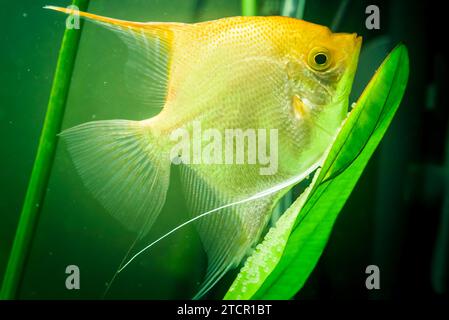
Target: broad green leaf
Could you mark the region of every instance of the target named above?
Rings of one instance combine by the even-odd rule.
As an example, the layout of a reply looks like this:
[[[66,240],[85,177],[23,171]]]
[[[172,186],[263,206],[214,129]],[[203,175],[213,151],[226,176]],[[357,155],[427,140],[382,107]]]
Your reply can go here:
[[[405,45],[399,45],[386,58],[367,86],[343,125],[332,145],[326,153],[322,167],[316,173],[310,185],[304,192],[280,218],[275,227],[270,230],[263,241],[249,258],[226,294],[225,299],[289,299],[300,290],[311,273],[323,251],[337,216],[344,205],[369,160],[390,124],[403,96],[408,78],[409,66],[407,51]]]

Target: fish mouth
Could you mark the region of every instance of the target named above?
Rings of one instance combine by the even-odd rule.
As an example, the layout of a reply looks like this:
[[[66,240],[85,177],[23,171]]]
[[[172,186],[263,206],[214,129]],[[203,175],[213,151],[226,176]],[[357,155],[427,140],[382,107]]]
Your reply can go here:
[[[354,46],[352,52],[352,58],[349,64],[349,67],[347,73],[347,77],[346,81],[348,82],[348,86],[347,90],[349,90],[348,95],[350,91],[351,90],[356,71],[357,71],[358,63],[361,49],[362,41],[362,37],[357,35],[358,34],[353,34],[354,38]]]
[[[347,52],[349,58],[347,64],[346,70],[340,82],[343,85],[340,90],[338,90],[335,101],[337,102],[345,98],[350,93],[357,68],[362,44],[363,38],[355,33],[349,35],[351,38],[351,43],[353,44]]]
[[[357,66],[360,53],[363,40],[363,38],[362,37],[357,35],[358,34],[354,34],[355,40],[353,52],[354,57],[353,58],[352,64],[355,69]]]
[[[341,40],[340,45],[344,47],[343,51],[344,50],[347,61],[347,68],[352,69],[356,67],[361,48],[362,44],[363,38],[356,33],[345,33],[343,34],[337,34]]]

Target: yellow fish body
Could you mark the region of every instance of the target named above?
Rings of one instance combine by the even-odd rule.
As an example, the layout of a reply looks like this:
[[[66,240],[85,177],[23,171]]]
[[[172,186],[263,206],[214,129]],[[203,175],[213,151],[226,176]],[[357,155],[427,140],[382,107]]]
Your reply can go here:
[[[148,232],[163,206],[169,185],[170,172],[174,158],[179,157],[185,196],[193,217],[209,212],[215,212],[197,221],[197,227],[208,257],[208,271],[197,297],[203,296],[230,268],[237,266],[259,239],[270,218],[277,201],[292,185],[302,179],[317,166],[324,151],[328,147],[348,110],[348,98],[356,68],[362,39],[353,34],[337,34],[322,26],[287,17],[235,17],[194,24],[170,23],[141,23],[118,20],[81,12],[80,15],[116,31],[129,47],[128,76],[139,79],[138,93],[146,105],[159,105],[163,108],[156,117],[140,121],[115,120],[91,122],[66,130],[63,134],[76,166],[86,185],[110,212],[129,229],[138,232],[140,239]],[[195,135],[202,132],[225,132],[229,129],[239,129],[248,147],[252,132],[265,133],[266,141],[258,147],[277,154],[276,164],[270,167],[267,163],[225,163],[226,151],[237,151],[227,140],[211,146],[211,141],[220,138],[213,135],[206,138]],[[62,8],[47,7],[72,14],[77,12]],[[204,162],[202,156],[211,155],[214,161]],[[180,148],[179,139],[186,139]],[[246,149],[245,160],[251,156]]]

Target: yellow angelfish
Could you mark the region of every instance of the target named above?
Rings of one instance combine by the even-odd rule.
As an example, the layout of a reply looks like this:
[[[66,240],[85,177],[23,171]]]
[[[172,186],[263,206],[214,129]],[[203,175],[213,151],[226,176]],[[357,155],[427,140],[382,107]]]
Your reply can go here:
[[[195,222],[208,258],[208,271],[197,297],[204,295],[228,270],[239,265],[252,247],[257,243],[268,223],[277,202],[286,191],[316,169],[325,150],[330,144],[348,111],[348,98],[356,69],[362,39],[354,34],[333,33],[326,27],[287,17],[234,17],[193,24],[176,23],[130,22],[79,12],[82,16],[114,31],[124,40],[129,50],[128,75],[139,79],[139,92],[147,106],[158,104],[163,108],[155,117],[139,121],[118,120],[98,121],[81,124],[62,133],[77,169],[86,185],[106,208],[127,228],[137,232],[141,239],[151,228],[165,201],[172,163],[179,163],[186,200],[191,210],[191,217],[203,216]],[[217,135],[238,128],[235,141],[240,138],[248,148],[255,137],[265,139],[254,154],[248,149],[245,163],[231,162],[226,151],[237,152],[237,146]],[[68,9],[47,6],[47,8],[71,14],[78,13]],[[199,139],[195,131],[204,133]]]

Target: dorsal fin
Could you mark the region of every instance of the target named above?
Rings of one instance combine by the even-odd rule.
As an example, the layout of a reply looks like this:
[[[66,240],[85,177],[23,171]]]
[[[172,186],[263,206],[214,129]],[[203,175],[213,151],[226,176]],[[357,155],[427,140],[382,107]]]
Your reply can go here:
[[[150,22],[135,22],[115,19],[75,10],[72,8],[65,8],[53,6],[45,6],[44,8],[62,12],[71,15],[77,15],[109,29],[119,36],[127,46],[129,53],[128,59],[125,70],[125,81],[129,90],[144,106],[153,107],[163,107],[166,98],[168,87],[168,77],[171,54],[176,35],[190,26],[188,24],[178,23]]]

